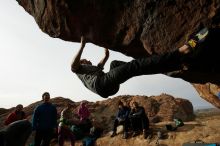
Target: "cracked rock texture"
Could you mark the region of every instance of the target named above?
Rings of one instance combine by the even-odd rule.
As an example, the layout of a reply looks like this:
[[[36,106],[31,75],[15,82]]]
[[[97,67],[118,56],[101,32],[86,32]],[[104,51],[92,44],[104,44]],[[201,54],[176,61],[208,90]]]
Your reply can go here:
[[[220,35],[220,31],[219,27],[220,21],[220,0],[119,0],[112,0],[108,1],[102,0],[23,0],[17,0],[20,5],[30,14],[32,15],[42,31],[48,34],[52,37],[60,38],[67,41],[78,42],[80,41],[80,36],[83,34],[88,41],[102,47],[108,48],[112,50],[117,51],[129,56],[136,58],[149,56],[155,54],[159,54],[171,51],[185,43],[188,37],[193,33],[205,26],[212,29],[210,35],[204,44],[204,46],[201,53],[187,62],[188,70],[172,74],[172,76],[181,78],[192,83],[195,88],[202,97],[220,109],[220,101],[214,93],[206,89],[207,84],[214,86],[220,86],[220,73],[219,69],[220,57],[219,58],[220,51],[219,47]],[[207,95],[211,92],[210,96]]]

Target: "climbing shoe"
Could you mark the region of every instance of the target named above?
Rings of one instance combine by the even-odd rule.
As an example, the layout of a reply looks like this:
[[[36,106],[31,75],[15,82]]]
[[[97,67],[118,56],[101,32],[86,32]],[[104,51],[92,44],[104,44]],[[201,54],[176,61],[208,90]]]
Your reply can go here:
[[[135,137],[141,133],[138,131],[134,131],[132,135],[132,137]]]
[[[194,35],[188,40],[187,44],[190,48],[194,48],[198,46],[197,45],[203,42],[204,42],[205,38],[207,37],[209,32],[208,28],[204,27],[206,28],[201,29],[199,32]]]
[[[149,133],[145,130],[144,132],[143,130],[143,135],[144,139],[147,139],[149,135]]]

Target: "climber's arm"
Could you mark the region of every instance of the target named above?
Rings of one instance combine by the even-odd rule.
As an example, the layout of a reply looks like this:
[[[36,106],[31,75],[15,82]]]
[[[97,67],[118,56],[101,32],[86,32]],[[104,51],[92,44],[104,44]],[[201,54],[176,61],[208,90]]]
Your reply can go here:
[[[107,61],[109,57],[109,53],[108,49],[105,48],[105,57],[99,62],[97,66],[101,68],[104,68],[104,66]]]
[[[80,49],[74,58],[71,65],[71,70],[74,72],[78,70],[76,69],[78,69],[80,65],[80,61],[82,53],[86,43],[85,39],[82,35],[81,40],[81,45]]]

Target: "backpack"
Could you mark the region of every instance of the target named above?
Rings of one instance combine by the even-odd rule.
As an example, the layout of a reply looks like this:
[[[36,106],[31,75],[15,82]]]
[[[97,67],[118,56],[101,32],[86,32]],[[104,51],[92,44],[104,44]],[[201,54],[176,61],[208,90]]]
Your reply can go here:
[[[70,129],[74,134],[77,140],[82,139],[84,135],[82,130],[77,126],[76,125],[72,125]]]
[[[94,146],[95,144],[96,138],[89,137],[85,137],[85,139],[84,137],[82,141],[83,145],[84,146]]]
[[[184,126],[184,124],[182,120],[180,119],[174,119],[174,120],[176,127],[180,127]]]

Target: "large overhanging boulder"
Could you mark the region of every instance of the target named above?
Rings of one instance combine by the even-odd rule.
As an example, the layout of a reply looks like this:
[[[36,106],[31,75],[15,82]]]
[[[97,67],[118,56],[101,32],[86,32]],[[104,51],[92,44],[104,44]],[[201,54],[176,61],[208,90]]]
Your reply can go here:
[[[187,81],[191,82],[203,98],[210,102],[217,107],[220,108],[220,101],[213,91],[209,94],[213,96],[207,96],[209,91],[206,87],[208,82],[211,85],[220,85],[220,75],[219,70],[220,56],[219,58],[220,51],[219,47],[220,35],[220,31],[219,27],[220,21],[220,0],[107,0],[23,0],[17,0],[20,5],[23,6],[26,11],[34,17],[41,30],[53,37],[60,38],[67,41],[79,42],[82,35],[84,35],[86,40],[97,45],[108,48],[115,51],[121,52],[126,55],[136,58],[149,56],[153,54],[159,54],[171,51],[180,46],[186,41],[189,35],[204,26],[211,28],[215,28],[215,32],[207,44],[206,49],[200,56],[195,58],[195,62],[191,62],[190,67],[187,71],[179,72],[172,74],[173,77],[179,77]]]

